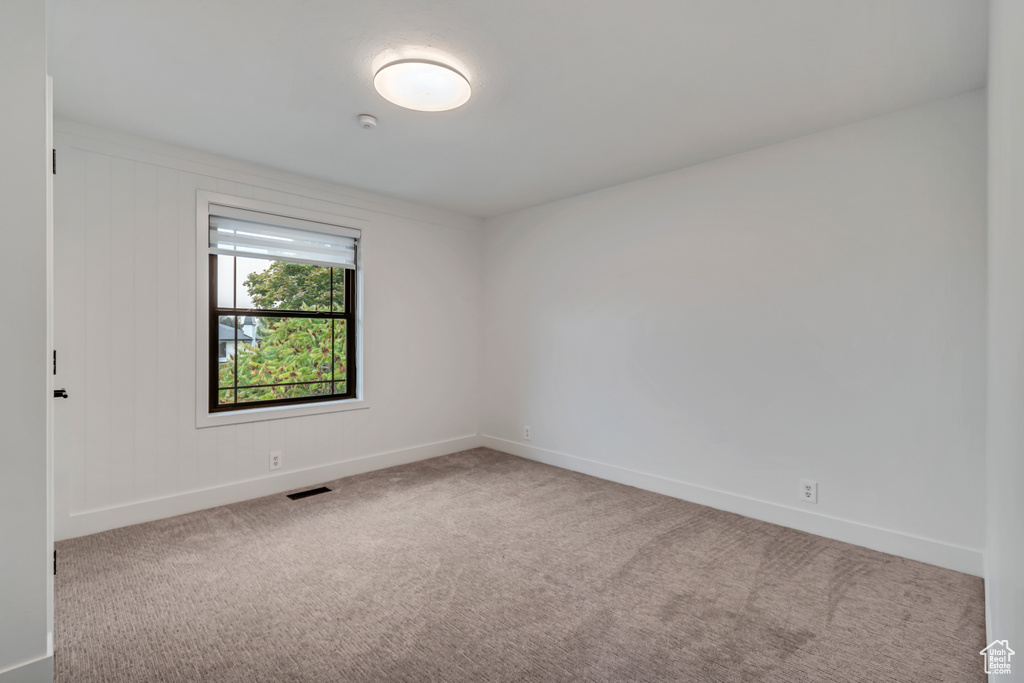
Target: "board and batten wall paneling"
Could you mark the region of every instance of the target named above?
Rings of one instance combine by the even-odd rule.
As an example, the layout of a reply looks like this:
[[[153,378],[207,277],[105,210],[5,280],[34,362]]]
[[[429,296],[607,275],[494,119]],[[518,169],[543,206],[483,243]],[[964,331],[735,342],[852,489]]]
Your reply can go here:
[[[61,163],[55,186],[55,344],[59,354],[57,381],[71,396],[59,404],[55,419],[56,537],[65,538],[316,483],[336,477],[476,446],[478,362],[480,220],[366,195],[356,191],[74,123],[58,121],[56,142]],[[197,190],[213,191],[366,221],[364,328],[367,351],[368,409],[197,429],[195,425],[195,206]],[[270,451],[284,452],[282,471],[268,472]]]

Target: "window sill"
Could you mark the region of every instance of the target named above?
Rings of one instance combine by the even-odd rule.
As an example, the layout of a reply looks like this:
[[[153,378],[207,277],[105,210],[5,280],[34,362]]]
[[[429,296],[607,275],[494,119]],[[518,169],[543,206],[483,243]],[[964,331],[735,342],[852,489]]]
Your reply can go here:
[[[329,413],[368,409],[369,405],[365,399],[357,398],[343,400],[290,406],[256,407],[249,409],[214,413],[210,413],[205,410],[196,415],[196,428],[203,428],[248,423]]]

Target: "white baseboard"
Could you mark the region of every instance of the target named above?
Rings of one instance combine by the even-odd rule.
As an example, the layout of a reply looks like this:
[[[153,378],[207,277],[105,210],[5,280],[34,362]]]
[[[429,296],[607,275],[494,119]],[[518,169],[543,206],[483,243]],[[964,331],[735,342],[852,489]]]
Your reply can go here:
[[[681,499],[844,542],[977,576],[983,576],[983,552],[979,550],[786,506],[659,476],[536,447],[483,434],[480,439],[482,445],[533,460]]]
[[[53,656],[49,655],[29,662],[24,663],[0,672],[0,683],[53,683],[54,677],[54,669]]]
[[[61,540],[269,495],[366,472],[484,446],[548,464],[818,535],[977,576],[983,576],[983,552],[979,550],[782,505],[545,449],[487,435],[463,437],[301,470],[107,508],[78,513],[57,521],[56,538]],[[6,682],[0,674],[0,683]]]
[[[150,499],[117,506],[75,513],[66,518],[56,520],[55,539],[60,540],[82,536],[120,527],[156,520],[309,486],[327,481],[430,458],[480,446],[481,442],[479,436],[471,435],[384,453],[375,454],[341,462],[278,474],[175,495]]]

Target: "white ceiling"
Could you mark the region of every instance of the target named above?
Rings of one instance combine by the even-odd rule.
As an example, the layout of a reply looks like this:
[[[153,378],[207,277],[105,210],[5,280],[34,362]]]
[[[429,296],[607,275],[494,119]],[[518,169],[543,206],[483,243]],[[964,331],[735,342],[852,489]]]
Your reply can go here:
[[[56,115],[484,217],[652,175],[867,117],[940,99],[986,85],[988,3],[983,0],[328,0],[49,0],[49,70],[54,77]],[[474,96],[465,107],[446,113],[414,113],[380,99],[372,87],[373,70],[390,56],[449,54],[474,85]],[[364,131],[355,121],[362,112],[378,116],[378,128]]]

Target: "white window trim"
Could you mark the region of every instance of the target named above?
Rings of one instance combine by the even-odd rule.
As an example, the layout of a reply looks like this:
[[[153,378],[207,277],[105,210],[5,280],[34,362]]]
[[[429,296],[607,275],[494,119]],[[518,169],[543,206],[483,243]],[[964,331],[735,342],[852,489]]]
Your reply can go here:
[[[362,219],[314,211],[202,190],[196,192],[196,277],[195,283],[196,333],[196,356],[195,411],[197,428],[246,423],[369,408],[366,386],[366,352],[363,304],[364,297],[363,258],[368,222]],[[357,357],[356,398],[288,406],[258,407],[222,412],[210,413],[208,388],[210,355],[209,344],[209,217],[211,204],[261,212],[283,217],[323,223],[321,232],[329,232],[333,226],[340,235],[347,230],[356,229],[361,231],[356,272],[356,311]]]

